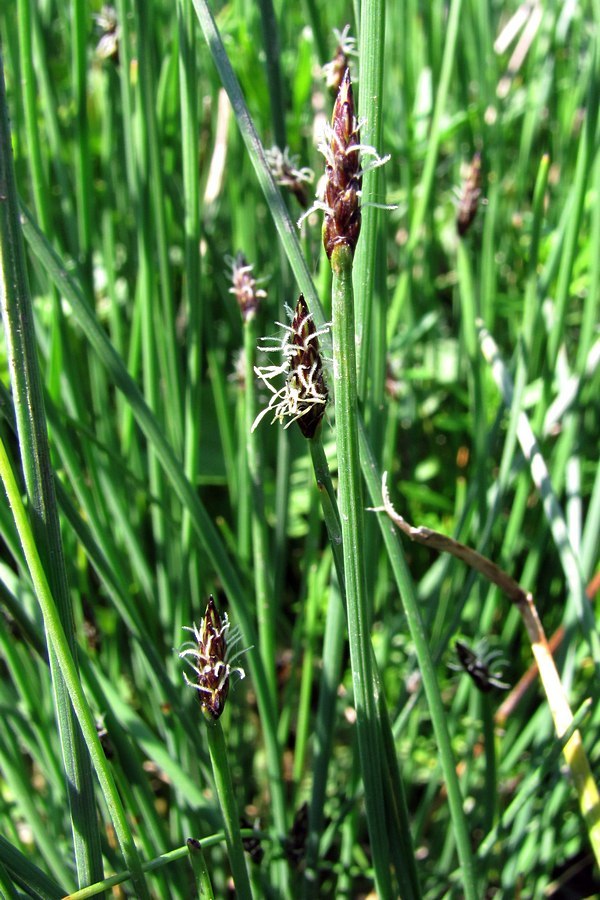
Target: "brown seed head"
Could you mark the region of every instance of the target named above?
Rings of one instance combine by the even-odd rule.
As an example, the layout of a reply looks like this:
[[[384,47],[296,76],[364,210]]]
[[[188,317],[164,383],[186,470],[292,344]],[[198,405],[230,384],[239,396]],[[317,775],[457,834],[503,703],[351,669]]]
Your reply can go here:
[[[305,210],[309,205],[309,200],[306,185],[313,182],[314,174],[309,167],[298,168],[298,156],[291,156],[287,147],[282,153],[279,147],[273,145],[265,154],[269,168],[277,184],[287,188],[296,198],[301,207]]]
[[[337,45],[333,59],[323,66],[323,73],[327,88],[333,96],[337,95],[344,75],[350,64],[350,56],[357,56],[356,45],[356,39],[350,35],[350,26],[347,24],[341,32],[337,29],[334,29],[334,34],[337,40]]]
[[[280,324],[286,330],[283,338],[265,338],[259,349],[267,353],[280,352],[284,359],[280,366],[255,367],[254,371],[271,393],[268,405],[259,413],[252,426],[253,431],[265,416],[273,414],[272,421],[286,422],[285,428],[297,421],[304,436],[309,439],[313,438],[323,417],[328,398],[328,392],[325,382],[318,338],[328,331],[328,327],[316,328],[303,295],[300,296],[292,317],[291,326]],[[281,376],[286,376],[282,388],[277,388],[273,383]]]
[[[350,72],[346,68],[334,106],[331,125],[325,134],[326,179],[324,202],[327,208],[323,228],[323,242],[329,259],[335,246],[339,244],[348,244],[353,254],[360,234],[361,218],[359,199],[362,178],[359,149],[360,141],[359,127],[355,114]]]
[[[324,378],[322,361],[319,349],[317,330],[311,317],[303,294],[300,294],[291,326],[290,373],[288,377],[298,393],[298,424],[303,435],[309,439],[313,438],[324,414],[328,393]],[[315,404],[315,397],[319,398],[319,402]]]
[[[266,298],[267,294],[264,290],[257,287],[257,282],[252,272],[253,265],[249,265],[243,253],[239,252],[235,259],[226,258],[231,270],[231,277],[233,284],[229,292],[235,295],[244,321],[251,319],[256,313],[260,304],[260,300]]]
[[[226,635],[229,628],[229,623],[226,613],[221,619],[211,594],[207,605],[205,615],[199,627],[187,628],[194,635],[195,641],[189,648],[180,652],[180,658],[191,657],[191,665],[198,679],[195,683],[190,681],[184,673],[185,682],[197,690],[202,710],[207,720],[215,722],[221,715],[228,696],[231,672],[235,671],[243,677],[243,670],[237,667],[233,670],[226,661],[227,651]]]

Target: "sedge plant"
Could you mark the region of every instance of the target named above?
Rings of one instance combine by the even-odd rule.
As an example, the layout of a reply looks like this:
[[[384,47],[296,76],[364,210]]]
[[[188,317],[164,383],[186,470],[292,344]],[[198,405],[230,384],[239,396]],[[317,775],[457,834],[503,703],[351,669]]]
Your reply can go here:
[[[210,0],[18,3],[0,5],[0,39],[6,83],[0,161],[0,247],[3,323],[0,347],[0,468],[7,498],[0,506],[0,893],[9,897],[94,897],[114,890],[171,900],[200,896],[311,897],[543,896],[557,889],[596,895],[598,698],[597,571],[600,495],[597,440],[600,165],[597,152],[599,69],[597,3],[517,7],[460,0],[216,4]],[[234,248],[252,260],[266,297],[240,259],[236,297],[252,282],[257,302],[250,313],[232,303],[222,261]],[[240,630],[245,678],[236,673],[225,612]],[[509,581],[499,583],[463,563],[493,562]],[[510,603],[503,585],[519,585]]]

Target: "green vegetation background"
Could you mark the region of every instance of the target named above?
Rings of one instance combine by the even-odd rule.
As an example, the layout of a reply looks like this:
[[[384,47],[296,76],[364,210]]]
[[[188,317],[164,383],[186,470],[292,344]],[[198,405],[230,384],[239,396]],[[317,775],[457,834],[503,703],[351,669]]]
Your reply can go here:
[[[186,838],[208,838],[222,827],[202,718],[181,674],[182,627],[200,621],[210,592],[244,634],[246,679],[233,685],[222,722],[238,811],[265,831],[263,861],[249,863],[254,896],[311,895],[293,850],[292,821],[315,789],[315,743],[321,740],[320,774],[327,779],[319,857],[320,897],[363,896],[374,886],[353,723],[352,681],[344,644],[336,661],[326,657],[339,595],[308,447],[298,430],[262,424],[250,440],[247,421],[269,398],[240,362],[245,336],[223,257],[243,251],[268,294],[256,319],[256,335],[275,334],[300,292],[273,221],[274,200],[264,194],[232,113],[191,3],[123,0],[117,4],[118,56],[99,58],[99,6],[82,0],[19,0],[0,9],[0,27],[17,187],[25,208],[28,271],[68,584],[68,600],[85,696],[103,734],[109,768],[143,863],[178,850],[132,891],[162,898],[193,897],[202,878],[187,857]],[[493,47],[518,3],[407,1],[363,4],[362,17],[386,16],[376,53],[383,62],[380,153],[392,156],[382,172],[379,200],[397,207],[380,213],[370,252],[370,280],[358,288],[370,340],[360,351],[362,408],[369,440],[401,514],[478,547],[533,592],[547,633],[566,628],[556,657],[574,712],[589,695],[594,701],[581,729],[593,769],[598,767],[599,711],[595,627],[581,597],[597,568],[600,479],[598,473],[598,307],[600,276],[599,44],[597,3],[526,5],[515,41],[501,52]],[[470,678],[451,669],[456,637],[500,651],[502,680],[514,686],[533,660],[519,617],[500,593],[452,561],[411,543],[405,549],[446,713],[481,896],[540,897],[576,862],[592,894],[592,856],[542,693],[534,682],[502,722],[493,719],[504,695],[479,693]],[[11,510],[0,505],[0,673],[0,888],[8,896],[58,897],[78,887],[72,847],[99,845],[107,875],[127,868],[113,832],[110,804],[90,780],[89,835],[73,837],[64,776],[65,736],[59,731],[42,616]],[[358,33],[360,3],[212,3],[210,7],[263,146],[285,146],[320,177],[324,163],[316,148],[316,126],[330,117],[332,102],[319,67],[335,52],[334,27]],[[371,512],[365,535],[373,643],[394,733],[423,898],[464,895],[432,722],[402,604]],[[264,572],[275,650],[271,682],[255,683],[259,647],[246,638],[257,631],[255,514],[263,520]],[[456,235],[456,191],[475,151],[482,154],[483,199],[473,227],[461,242]],[[301,228],[302,250],[327,317],[330,306],[330,277],[316,212]],[[530,418],[558,505],[544,502],[516,438],[519,410]],[[494,337],[516,388],[509,408],[477,341],[476,317]],[[215,896],[225,896],[230,871],[222,839],[203,851]],[[16,474],[21,472],[10,397],[3,390],[1,433]],[[321,435],[335,476],[335,424],[329,411]],[[516,42],[537,25],[517,72],[508,64]],[[363,59],[350,57],[359,97]],[[8,359],[2,342],[2,382],[8,388]],[[302,212],[294,197],[285,196],[293,220]],[[36,535],[42,563],[51,550]]]

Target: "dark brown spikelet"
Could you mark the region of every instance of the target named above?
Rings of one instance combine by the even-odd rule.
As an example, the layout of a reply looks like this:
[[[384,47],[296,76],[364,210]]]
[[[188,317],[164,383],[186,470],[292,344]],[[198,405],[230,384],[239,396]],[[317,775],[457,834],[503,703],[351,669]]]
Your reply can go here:
[[[356,39],[350,35],[350,26],[347,24],[341,32],[334,28],[334,33],[337,39],[337,44],[333,58],[323,66],[323,72],[327,88],[331,94],[335,97],[339,90],[344,74],[350,65],[350,56],[357,56],[356,47]]]
[[[238,252],[234,260],[228,259],[231,269],[232,287],[228,290],[236,297],[244,322],[256,315],[261,300],[267,296],[265,291],[257,287],[257,282],[252,272],[252,265],[248,264],[246,258],[242,252]]]
[[[323,243],[329,259],[336,245],[345,244],[354,252],[360,232],[361,218],[359,199],[362,178],[360,166],[359,149],[360,137],[358,125],[355,115],[354,103],[349,69],[346,68],[334,106],[331,125],[326,134],[326,183],[324,197],[324,202],[328,210],[325,215],[323,230]]]
[[[314,173],[307,167],[298,168],[298,157],[290,155],[287,148],[282,152],[279,147],[275,146],[265,152],[265,154],[269,168],[277,184],[283,186],[293,194],[302,208],[307,209],[309,205],[309,199],[306,185],[314,181]]]
[[[485,659],[480,657],[464,643],[457,640],[455,643],[456,652],[462,668],[471,678],[479,690],[484,693],[488,693],[494,688],[505,690],[509,688],[509,685],[501,681],[498,675],[491,672],[488,663]]]
[[[249,855],[253,863],[257,865],[261,863],[264,856],[264,850],[258,837],[242,837],[242,844],[245,850]],[[240,819],[240,827],[242,828],[256,830],[256,829],[243,815]]]
[[[288,380],[298,395],[298,416],[297,421],[304,437],[312,440],[323,417],[328,396],[328,392],[325,382],[317,332],[303,295],[300,294],[295,310],[291,328],[290,369]]]
[[[184,673],[185,682],[197,691],[202,711],[207,721],[214,722],[221,716],[229,693],[231,667],[226,661],[227,647],[226,636],[229,626],[227,615],[221,618],[215,604],[213,596],[210,595],[205,614],[199,626],[185,629],[192,632],[195,641],[179,654],[180,658],[188,658],[196,676],[196,681],[192,682]]]
[[[202,707],[214,721],[222,714],[229,691],[229,676],[225,661],[226,645],[223,624],[212,595],[210,595],[203,622],[201,637],[198,648],[198,667],[201,673],[199,677],[199,685],[205,689],[199,693]]]
[[[456,216],[457,231],[461,237],[465,235],[475,218],[477,212],[481,190],[481,156],[479,152],[476,152],[473,157],[466,177],[463,183]]]

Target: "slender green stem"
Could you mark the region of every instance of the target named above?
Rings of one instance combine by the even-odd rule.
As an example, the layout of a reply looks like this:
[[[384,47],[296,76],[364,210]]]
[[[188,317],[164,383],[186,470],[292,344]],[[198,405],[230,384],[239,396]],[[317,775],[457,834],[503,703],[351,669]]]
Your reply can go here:
[[[377,167],[366,172],[363,178],[361,202],[362,210],[361,238],[357,247],[354,268],[354,280],[356,296],[356,338],[359,348],[358,361],[359,395],[365,399],[369,374],[373,376],[375,368],[385,364],[385,359],[370,360],[371,346],[373,304],[384,305],[385,298],[378,288],[385,287],[376,273],[376,268],[381,259],[377,252],[377,243],[381,241],[380,228],[380,210],[371,203],[381,203],[382,169]],[[386,12],[386,0],[364,0],[361,5],[360,40],[360,74],[358,112],[364,123],[361,128],[361,143],[379,150],[381,143],[382,126],[381,107],[385,40],[384,35]],[[368,164],[369,156],[364,160]]]
[[[274,708],[276,703],[276,639],[276,615],[270,570],[267,526],[264,507],[261,458],[258,444],[259,436],[257,431],[251,431],[256,414],[254,362],[256,351],[256,320],[253,315],[246,317],[244,324],[244,346],[246,371],[245,414],[246,447],[251,501],[251,529],[252,533],[254,582],[255,586],[258,626],[259,646]]]
[[[51,233],[50,199],[51,195],[45,171],[40,130],[38,119],[38,89],[33,61],[34,53],[34,36],[36,29],[32,22],[37,23],[38,11],[32,8],[31,0],[21,0],[18,4],[18,16],[20,55],[23,71],[22,84],[23,102],[27,135],[28,157],[36,213],[42,230],[46,233]],[[53,311],[53,331],[50,344],[51,352],[51,361],[48,367],[48,382],[51,395],[57,397],[60,391],[61,370],[69,365],[63,356],[62,313],[60,307],[60,300],[54,288],[51,288]],[[48,75],[42,65],[43,78]]]
[[[197,895],[204,900],[214,900],[215,897],[209,871],[200,841],[193,839],[188,839],[187,843],[189,852],[190,862],[193,871],[196,884]]]
[[[164,202],[163,177],[159,159],[152,49],[149,33],[149,19],[151,12],[147,4],[134,0],[134,19],[138,35],[138,49],[140,114],[136,118],[136,160],[139,270],[136,301],[142,307],[141,326],[144,394],[149,406],[171,436],[171,442],[180,455],[182,446],[181,389],[175,350],[174,323],[175,318],[170,285]],[[168,556],[171,551],[166,538],[166,488],[162,470],[155,450],[151,447],[148,452],[148,472],[151,492],[160,501],[151,508],[152,528],[156,554],[157,590],[160,615],[165,626],[173,619],[172,611]],[[162,417],[163,384],[169,403],[169,416]],[[156,315],[159,298],[162,306],[162,317]]]
[[[272,0],[259,0],[258,5],[260,10],[263,41],[266,62],[267,78],[271,107],[271,115],[276,144],[283,149],[286,145],[285,111],[284,92],[281,72],[278,24],[276,15]]]
[[[489,833],[496,820],[498,812],[498,791],[496,757],[496,740],[492,708],[489,694],[478,693],[483,727],[485,770],[485,780],[484,795],[486,799],[484,805],[483,828],[484,835]]]
[[[18,15],[20,54],[22,69],[21,85],[27,135],[28,157],[32,189],[37,217],[43,230],[47,232],[50,221],[48,203],[50,195],[44,169],[37,115],[37,95],[35,73],[33,64],[31,0],[19,0],[17,7]]]
[[[483,525],[486,515],[487,494],[486,463],[487,459],[486,446],[486,418],[483,393],[481,356],[478,351],[477,336],[475,323],[481,311],[478,309],[468,244],[459,239],[457,250],[457,265],[461,314],[461,329],[467,357],[469,387],[473,414],[472,436],[478,500],[479,526]]]
[[[476,900],[479,895],[470,838],[463,808],[463,802],[456,772],[456,764],[450,741],[447,722],[447,714],[441,699],[431,652],[411,577],[397,536],[384,519],[380,518],[381,531],[405,612],[410,633],[413,640],[438,746],[440,763],[445,780],[457,849],[462,868],[462,886],[466,900]],[[362,426],[360,432],[360,444],[364,473],[371,501],[374,506],[379,506],[381,499],[381,479]]]
[[[184,415],[184,469],[187,479],[192,483],[196,482],[198,471],[201,434],[201,379],[203,304],[200,282],[200,197],[197,141],[198,125],[197,100],[196,27],[192,8],[186,0],[178,0],[177,7],[180,57],[179,66],[184,203],[184,273],[183,296],[187,322],[186,342],[187,356],[185,371]],[[200,580],[197,554],[193,545],[193,530],[189,512],[184,508],[182,516],[182,554],[184,565],[189,564],[190,592],[192,599]],[[180,620],[175,625],[177,630],[192,618],[186,611],[189,604],[180,599],[175,608]]]
[[[82,280],[87,290],[91,290],[92,282],[92,184],[89,133],[87,85],[88,62],[87,57],[88,33],[90,21],[87,3],[82,0],[74,0],[72,7],[72,70],[77,129],[76,154],[76,187],[79,260],[83,277]]]
[[[296,624],[294,646],[295,654],[302,656],[300,680],[297,702],[296,729],[293,769],[293,784],[300,787],[305,770],[307,753],[312,725],[313,707],[312,702],[316,649],[319,633],[319,612],[331,568],[331,558],[327,555],[323,556],[318,567],[316,562],[320,509],[317,497],[312,493],[309,526],[304,552],[306,561],[305,595],[306,599],[303,611]]]
[[[311,27],[314,42],[319,64],[322,66],[329,60],[327,23],[325,18],[326,10],[325,5],[317,3],[317,0],[304,0],[303,4],[306,10],[306,17]]]
[[[331,736],[335,702],[335,688],[340,676],[341,657],[345,635],[342,627],[343,615],[347,607],[345,584],[341,521],[330,471],[319,431],[309,444],[324,517],[330,541],[339,584],[340,596],[335,592],[328,606],[326,631],[323,649],[324,668],[315,728],[315,756],[310,813],[310,830],[306,864],[305,897],[311,896],[314,889],[315,869],[322,826],[327,772],[332,742]],[[391,847],[401,894],[407,900],[420,897],[420,891],[405,795],[384,694],[380,683],[373,650],[374,694],[377,698],[378,726],[380,730],[385,758],[383,777]]]
[[[539,342],[536,338],[536,333],[543,330],[539,328],[541,307],[538,285],[538,278],[537,274],[541,233],[544,220],[544,201],[550,168],[550,158],[548,154],[544,154],[541,159],[534,192],[532,232],[527,268],[527,282],[525,296],[523,318],[523,336],[526,352],[526,357],[524,361],[529,372],[538,371],[535,361],[537,348]]]
[[[356,723],[362,774],[365,788],[366,807],[376,883],[381,897],[391,897],[390,859],[383,798],[382,771],[383,758],[377,716],[377,705],[370,638],[371,613],[367,596],[364,553],[364,521],[358,443],[357,394],[354,328],[354,305],[352,285],[352,253],[346,245],[335,247],[331,259],[333,278],[332,301],[333,323],[334,383],[339,481],[339,504],[343,541],[350,654],[356,711]]]
[[[75,892],[69,896],[69,900],[87,900],[130,880],[130,872],[124,872],[110,877],[99,883]],[[189,843],[163,854],[158,857],[143,864],[143,872],[155,872],[189,856]],[[224,839],[223,831],[202,840],[201,845],[203,850],[223,843]]]
[[[175,306],[173,301],[169,262],[163,167],[161,156],[155,98],[156,91],[152,61],[153,49],[150,34],[150,19],[153,13],[152,6],[140,0],[134,0],[135,19],[138,32],[139,91],[142,114],[139,118],[140,138],[140,151],[146,155],[141,187],[143,193],[149,201],[146,220],[151,229],[151,242],[146,251],[153,270],[158,268],[159,280],[159,292],[161,304],[160,339],[153,350],[161,361],[161,376],[164,380],[169,401],[169,413],[165,422],[171,442],[179,454],[183,444],[181,375],[175,333]],[[158,321],[155,308],[153,314]]]
[[[215,781],[216,789],[222,811],[228,853],[235,885],[236,895],[241,900],[250,900],[252,894],[240,832],[240,823],[227,756],[227,752],[221,721],[207,724],[208,744]]]
[[[309,830],[304,881],[304,898],[316,897],[318,872],[319,848],[325,817],[324,807],[326,798],[327,779],[333,744],[337,691],[341,676],[346,632],[346,617],[338,586],[333,584],[330,591],[322,653],[323,661],[318,704],[314,725],[313,761],[312,772],[313,777],[309,812]]]

